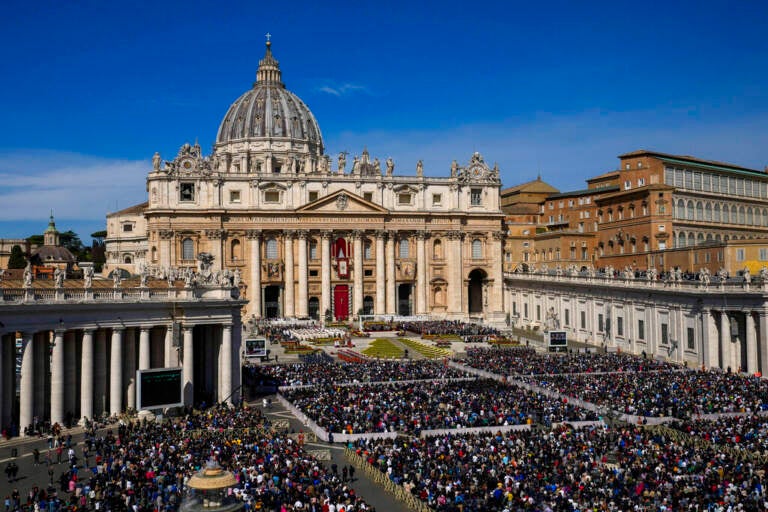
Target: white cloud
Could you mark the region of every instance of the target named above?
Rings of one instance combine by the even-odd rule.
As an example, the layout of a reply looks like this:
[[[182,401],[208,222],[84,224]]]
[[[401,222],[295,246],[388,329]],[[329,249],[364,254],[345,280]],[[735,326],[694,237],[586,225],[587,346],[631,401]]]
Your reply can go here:
[[[146,175],[151,167],[150,161],[138,161],[109,159],[64,152],[29,150],[0,153],[0,217],[5,221],[39,220],[53,210],[57,219],[103,219],[108,211],[115,211],[146,200],[145,183]]]
[[[362,93],[370,95],[371,93],[367,87],[361,85],[350,83],[345,83],[340,85],[325,85],[318,88],[319,91],[338,97],[339,97],[355,93]]]

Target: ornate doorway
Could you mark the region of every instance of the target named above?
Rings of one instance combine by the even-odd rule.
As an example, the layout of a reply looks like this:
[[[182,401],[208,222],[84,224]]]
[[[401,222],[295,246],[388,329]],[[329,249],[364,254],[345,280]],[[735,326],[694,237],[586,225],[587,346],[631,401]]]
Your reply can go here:
[[[482,314],[484,309],[483,289],[485,280],[487,276],[486,272],[480,269],[476,269],[469,273],[468,296],[468,311],[470,315],[475,314]]]
[[[279,318],[281,315],[280,301],[281,291],[281,287],[276,285],[272,285],[264,287],[264,318]]]
[[[408,283],[404,284],[400,284],[398,287],[398,308],[397,306],[398,315],[405,316],[410,316],[412,313],[412,285]]]
[[[342,320],[346,320],[349,316],[349,285],[336,285],[334,289],[334,316],[337,321]]]

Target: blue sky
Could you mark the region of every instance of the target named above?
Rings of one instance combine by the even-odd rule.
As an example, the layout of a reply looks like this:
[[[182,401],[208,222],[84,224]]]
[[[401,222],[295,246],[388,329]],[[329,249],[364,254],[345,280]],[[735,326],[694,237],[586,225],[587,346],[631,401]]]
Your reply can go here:
[[[345,150],[358,155],[366,145],[373,156],[395,158],[397,173],[414,174],[416,160],[423,159],[427,175],[446,175],[453,158],[465,163],[474,150],[499,165],[505,187],[535,178],[537,174],[562,190],[583,188],[585,178],[616,167],[618,154],[642,148],[719,160],[761,169],[768,164],[768,44],[768,1],[590,2],[330,2],[19,2],[6,0],[0,29],[0,237],[20,237],[43,231],[52,208],[60,230],[73,229],[84,237],[105,226],[105,214],[146,199],[144,179],[154,150],[171,159],[181,144],[198,139],[207,154],[229,104],[252,84],[268,31],[287,86],[307,103],[319,122],[329,155]]]

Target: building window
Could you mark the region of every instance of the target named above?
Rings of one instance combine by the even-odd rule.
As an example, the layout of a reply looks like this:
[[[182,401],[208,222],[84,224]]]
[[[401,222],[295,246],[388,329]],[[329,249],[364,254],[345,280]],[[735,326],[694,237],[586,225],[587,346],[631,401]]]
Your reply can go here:
[[[526,302],[524,305],[524,318],[526,318],[526,320],[529,316],[529,312],[528,305]]]
[[[603,332],[604,328],[604,317],[602,313],[601,313],[599,314],[598,315],[598,332]]]
[[[280,191],[274,190],[269,190],[264,192],[264,202],[269,203],[279,203],[280,201]]]
[[[317,200],[318,198],[318,191],[309,191],[308,198],[309,202],[312,202]]]
[[[623,317],[617,317],[616,322],[617,335],[619,336],[623,336],[624,335],[623,330]]]
[[[364,276],[367,277],[372,277],[373,275],[373,270],[371,269],[364,269]]]
[[[410,205],[412,201],[412,194],[408,193],[402,193],[398,194],[398,204],[401,205]]]
[[[409,241],[406,239],[400,241],[399,248],[399,257],[402,258],[409,258]]]
[[[644,186],[645,184],[645,178],[639,178],[638,181],[638,186]]]
[[[765,261],[768,260],[768,248],[760,248],[759,251],[759,258],[761,261]]]
[[[124,232],[132,232],[133,230],[133,225],[129,223],[127,223],[122,225],[123,231]]]
[[[541,309],[540,305],[537,304],[536,307],[536,320],[539,321],[541,320]]]
[[[130,255],[125,255],[124,258],[123,262],[126,264],[130,264],[132,263],[132,259]]]
[[[314,269],[310,270],[309,271],[309,276],[312,277],[318,277],[319,273],[318,270]]]
[[[482,242],[477,239],[472,241],[471,249],[472,251],[472,259],[481,259],[482,257]]]
[[[309,258],[312,260],[317,260],[318,258],[318,245],[316,241],[312,240],[309,245]]]
[[[266,242],[266,246],[265,250],[267,259],[278,259],[278,245],[277,240],[273,238],[269,238]]]
[[[687,331],[687,347],[690,351],[695,349],[695,333],[694,328],[688,326]]]
[[[441,239],[440,241],[439,239],[434,241],[433,246],[433,259],[439,260],[443,259],[443,249]]]
[[[365,240],[363,245],[364,259],[368,260],[372,259],[372,245],[370,241],[369,240]]]
[[[229,195],[230,197],[230,202],[233,203],[240,203],[241,201],[241,194],[240,190],[231,190]]]
[[[585,311],[581,311],[580,314],[580,328],[582,329],[586,329],[586,313]]]
[[[736,260],[740,262],[745,260],[745,249],[743,248],[738,248],[736,251]]]
[[[233,261],[237,261],[242,260],[242,251],[241,244],[239,240],[236,239],[231,241],[230,248],[230,256]]]
[[[433,194],[432,196],[432,200],[433,206],[441,205],[442,201],[442,195],[440,194]]]
[[[645,332],[644,320],[639,318],[638,323],[637,336],[639,340],[645,340]]]
[[[668,345],[669,341],[668,323],[661,323],[661,338],[660,343],[663,345]]]
[[[373,193],[371,192],[364,192],[363,195],[364,200],[371,202],[373,201]]]
[[[482,190],[480,189],[471,189],[470,195],[471,203],[472,206],[480,206],[482,203]]]
[[[194,241],[190,238],[184,238],[182,241],[182,260],[194,260]]]
[[[195,200],[195,187],[194,183],[180,183],[179,188],[179,200],[183,202],[191,202]]]
[[[564,325],[566,326],[570,326],[570,310],[566,308],[564,311]]]

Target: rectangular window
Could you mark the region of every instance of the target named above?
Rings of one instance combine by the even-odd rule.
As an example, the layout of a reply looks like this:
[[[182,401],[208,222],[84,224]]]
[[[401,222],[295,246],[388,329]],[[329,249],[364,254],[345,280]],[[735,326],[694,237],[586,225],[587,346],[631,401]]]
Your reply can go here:
[[[768,260],[768,248],[760,248],[759,251],[759,258],[761,261],[765,261]]]
[[[442,201],[442,195],[440,194],[433,194],[432,197],[432,201],[433,205],[438,206],[436,205],[441,205]]]
[[[373,270],[371,269],[364,269],[364,276],[369,277],[371,277],[373,274]]]
[[[402,193],[398,194],[398,204],[401,205],[410,205],[412,200],[412,195],[409,193]]]
[[[191,202],[195,200],[195,187],[194,183],[180,183],[179,188],[179,200],[183,202]]]
[[[564,325],[566,326],[570,326],[570,311],[569,309],[565,309],[564,312]]]
[[[318,277],[319,273],[319,271],[315,269],[316,270],[309,270],[309,276],[312,277]]]
[[[240,203],[241,201],[241,194],[240,190],[231,190],[229,196],[230,194],[230,202],[233,203]]]
[[[524,318],[526,318],[526,320],[529,316],[529,310],[527,302],[525,305],[524,303]]]
[[[695,333],[694,328],[688,326],[687,331],[687,348],[690,350],[695,350]]]
[[[267,203],[279,203],[280,201],[280,192],[278,191],[265,191],[264,194],[264,201]]]
[[[308,196],[309,203],[317,200],[318,198],[318,191],[309,191]]]
[[[363,198],[367,201],[372,202],[373,200],[373,193],[371,192],[364,192],[363,194]]]
[[[737,261],[741,261],[740,262],[745,260],[745,249],[741,248],[738,248],[736,251],[736,257]]]
[[[639,340],[645,340],[644,324],[644,320],[639,318],[638,323],[637,336]]]
[[[471,203],[472,206],[480,206],[482,203],[482,190],[480,189],[471,189],[470,195]]]
[[[585,311],[581,311],[580,314],[580,328],[582,329],[586,329],[586,313]]]
[[[619,336],[623,336],[624,335],[623,330],[623,317],[617,317],[616,322],[617,335]]]
[[[518,303],[514,302],[512,304],[512,312],[513,314],[517,314],[517,304]]]
[[[536,305],[536,320],[539,321],[541,320],[541,310],[540,305]]]
[[[667,345],[669,343],[669,339],[668,324],[666,323],[661,323],[661,339],[660,343],[663,345]]]
[[[604,328],[604,318],[602,313],[601,313],[599,314],[598,315],[598,332],[603,332]]]
[[[372,246],[371,242],[367,241],[365,241],[363,247],[363,251],[364,259],[368,260],[372,259]]]
[[[317,242],[313,241],[311,241],[309,245],[309,256],[311,260],[317,260],[318,258],[318,246]]]
[[[133,228],[133,225],[131,224],[123,224],[123,232],[132,232]]]

